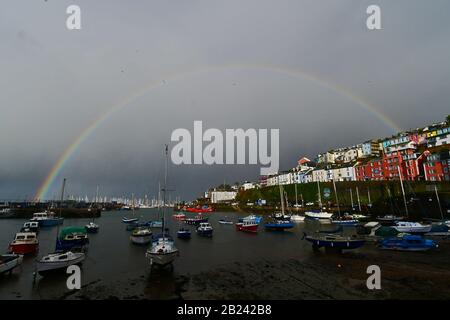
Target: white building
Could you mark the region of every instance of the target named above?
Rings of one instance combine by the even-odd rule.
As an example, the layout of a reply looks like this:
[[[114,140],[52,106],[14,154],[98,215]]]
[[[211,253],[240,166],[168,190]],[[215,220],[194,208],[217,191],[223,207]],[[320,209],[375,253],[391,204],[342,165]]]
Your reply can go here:
[[[328,182],[330,181],[329,177],[328,170],[322,169],[317,169],[312,171],[312,182],[318,182],[316,181],[323,182]]]
[[[248,190],[253,189],[257,186],[254,183],[246,181],[246,182],[242,184],[243,191],[244,190]]]
[[[349,166],[347,167],[343,167],[330,169],[331,175],[331,179],[332,179],[339,182],[346,181],[356,181],[356,172],[354,166]]]
[[[212,191],[211,194],[211,203],[216,203],[233,201],[235,198],[237,194],[237,192],[235,191]]]

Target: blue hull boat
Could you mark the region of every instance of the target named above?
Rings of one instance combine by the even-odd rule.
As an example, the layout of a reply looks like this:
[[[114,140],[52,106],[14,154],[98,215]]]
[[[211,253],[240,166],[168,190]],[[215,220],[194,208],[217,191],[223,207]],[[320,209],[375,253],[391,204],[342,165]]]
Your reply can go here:
[[[177,237],[181,239],[190,239],[191,237],[191,231],[187,229],[181,229],[177,231]]]
[[[313,248],[319,248],[324,247],[324,248],[347,249],[355,249],[360,247],[365,244],[365,240],[345,237],[338,235],[318,235],[308,236],[305,234],[303,238],[312,243]]]
[[[49,227],[53,226],[62,225],[64,221],[64,219],[62,218],[48,218],[50,219],[40,220],[39,221],[39,226],[42,227]]]
[[[122,220],[123,223],[131,223],[135,222],[139,220],[138,218],[128,218],[124,217]]]
[[[283,231],[287,229],[290,229],[294,227],[294,223],[290,222],[276,222],[272,223],[268,223],[264,224],[264,228],[267,230],[272,231]]]
[[[439,247],[435,241],[429,239],[425,239],[420,236],[414,235],[406,235],[402,237],[393,237],[387,238],[383,240],[379,243],[379,248],[386,250],[411,251],[426,251]]]
[[[89,240],[88,239],[84,239],[82,240],[72,240],[68,241],[64,240],[59,240],[56,242],[56,246],[55,251],[59,252],[63,251],[67,251],[71,250],[75,248],[83,248],[89,244]]]

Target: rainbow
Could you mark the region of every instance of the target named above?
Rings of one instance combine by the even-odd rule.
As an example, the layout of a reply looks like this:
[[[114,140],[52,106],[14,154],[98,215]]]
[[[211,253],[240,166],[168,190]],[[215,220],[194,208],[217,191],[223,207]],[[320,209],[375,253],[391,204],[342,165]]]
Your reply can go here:
[[[128,96],[101,114],[74,139],[62,153],[54,164],[44,180],[39,187],[35,195],[37,201],[46,199],[51,188],[64,167],[71,158],[85,141],[109,118],[116,112],[124,108],[132,102],[151,91],[165,85],[166,81],[173,81],[197,74],[231,69],[244,70],[260,70],[278,73],[296,78],[304,79],[331,90],[336,93],[352,101],[375,116],[395,132],[401,131],[398,125],[385,114],[369,102],[354,94],[344,88],[326,81],[314,75],[298,70],[289,69],[278,66],[271,65],[249,64],[226,64],[228,65],[209,66],[205,66],[181,73],[169,75],[160,80],[149,83],[139,90]]]

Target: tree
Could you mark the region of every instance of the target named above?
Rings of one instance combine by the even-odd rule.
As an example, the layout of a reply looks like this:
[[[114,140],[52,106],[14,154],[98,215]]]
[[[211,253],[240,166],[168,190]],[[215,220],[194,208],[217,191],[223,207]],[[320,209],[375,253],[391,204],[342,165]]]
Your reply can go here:
[[[446,121],[448,123],[450,123],[450,113],[448,116],[447,114]]]

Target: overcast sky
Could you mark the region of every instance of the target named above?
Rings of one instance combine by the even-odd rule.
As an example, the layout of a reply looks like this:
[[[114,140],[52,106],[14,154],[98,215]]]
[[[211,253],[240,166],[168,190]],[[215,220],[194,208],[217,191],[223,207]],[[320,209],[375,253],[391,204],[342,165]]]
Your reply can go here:
[[[171,132],[178,127],[192,130],[194,120],[203,120],[205,128],[280,128],[280,170],[292,167],[301,155],[311,157],[330,148],[355,144],[371,138],[391,135],[395,129],[349,97],[355,95],[385,114],[403,130],[442,120],[449,111],[450,85],[450,4],[448,0],[421,1],[411,0],[383,1],[342,0],[338,1],[265,0],[101,1],[75,0],[3,1],[0,18],[0,199],[32,197],[60,155],[96,118],[125,101],[124,107],[112,114],[84,141],[65,165],[49,195],[55,197],[63,177],[68,178],[68,194],[93,196],[97,184],[104,195],[155,194],[163,171],[162,144],[169,142]],[[169,172],[174,197],[193,198],[209,187],[222,183],[258,179],[259,166],[172,166]],[[366,28],[366,9],[371,3],[381,6],[382,30],[370,31]],[[69,31],[66,27],[66,9],[71,3],[81,6],[81,30]]]

